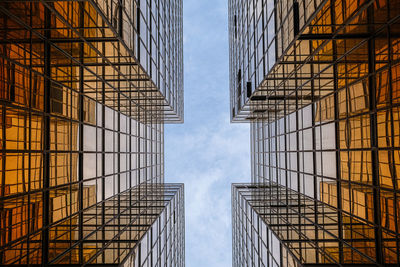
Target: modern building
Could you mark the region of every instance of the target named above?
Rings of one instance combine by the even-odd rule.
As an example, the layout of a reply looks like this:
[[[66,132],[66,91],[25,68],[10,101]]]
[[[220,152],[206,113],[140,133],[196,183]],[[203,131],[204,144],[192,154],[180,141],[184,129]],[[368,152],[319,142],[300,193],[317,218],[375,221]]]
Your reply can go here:
[[[400,0],[257,0],[251,1],[229,0],[231,121],[236,122],[247,122],[251,124],[252,178],[250,184],[237,184],[232,187],[233,237],[233,266],[356,266],[398,266],[400,262],[400,121]]]
[[[70,266],[184,266],[184,206],[183,185],[164,184],[164,154],[163,145],[164,123],[183,123],[183,68],[182,1],[136,0],[83,0],[79,1],[59,0],[17,1],[5,0],[0,2],[0,209],[0,265],[43,266],[59,265]]]

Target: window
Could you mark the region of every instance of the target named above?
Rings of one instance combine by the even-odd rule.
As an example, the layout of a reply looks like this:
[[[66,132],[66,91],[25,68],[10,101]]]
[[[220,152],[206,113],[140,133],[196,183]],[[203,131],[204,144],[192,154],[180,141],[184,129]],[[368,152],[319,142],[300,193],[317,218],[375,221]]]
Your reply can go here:
[[[51,113],[63,114],[63,87],[60,85],[55,83],[51,83],[50,93],[50,97]]]
[[[12,101],[15,101],[15,64],[8,62],[2,62],[4,67],[0,69],[0,99]]]

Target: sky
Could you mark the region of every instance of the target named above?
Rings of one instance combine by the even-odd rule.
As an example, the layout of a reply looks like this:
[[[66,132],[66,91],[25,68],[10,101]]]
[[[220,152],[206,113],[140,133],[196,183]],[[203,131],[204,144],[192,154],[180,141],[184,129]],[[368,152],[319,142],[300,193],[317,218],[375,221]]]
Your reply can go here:
[[[250,182],[250,141],[248,124],[231,124],[229,109],[229,53],[228,30],[228,0],[184,0],[184,37],[185,123],[181,125],[165,125],[165,182],[185,182],[185,204],[186,266],[190,267],[205,266],[212,267],[231,266],[232,254],[231,235],[231,182]]]

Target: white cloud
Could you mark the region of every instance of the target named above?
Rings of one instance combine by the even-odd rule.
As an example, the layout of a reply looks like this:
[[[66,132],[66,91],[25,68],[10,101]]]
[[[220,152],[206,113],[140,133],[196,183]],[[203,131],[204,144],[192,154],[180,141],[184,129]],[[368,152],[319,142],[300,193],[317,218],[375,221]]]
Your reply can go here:
[[[250,181],[249,160],[249,125],[230,125],[228,114],[223,114],[227,118],[218,120],[220,125],[216,127],[213,123],[200,125],[190,129],[183,128],[180,134],[171,134],[167,133],[173,126],[168,126],[166,132],[166,173],[167,181],[181,182],[185,183],[186,236],[186,256],[187,266],[230,266],[231,260],[231,182]]]

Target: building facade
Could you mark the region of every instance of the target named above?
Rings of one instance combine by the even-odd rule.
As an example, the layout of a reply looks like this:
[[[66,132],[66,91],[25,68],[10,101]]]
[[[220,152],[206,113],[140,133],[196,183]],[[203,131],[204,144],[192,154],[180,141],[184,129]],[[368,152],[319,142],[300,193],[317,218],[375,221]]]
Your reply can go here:
[[[400,182],[399,178],[400,154],[399,148],[400,118],[399,114],[400,85],[399,40],[400,1],[375,0],[303,0],[289,1],[257,0],[251,1],[229,0],[231,118],[232,122],[247,122],[251,123],[252,179],[250,185],[233,185],[233,261],[235,266],[338,266],[358,264],[376,266],[400,264]]]
[[[164,123],[183,123],[183,68],[182,1],[136,0],[28,1],[7,1],[0,2],[0,174],[0,265],[55,265],[80,266],[84,265],[139,266],[184,266],[184,222],[183,185],[164,184],[164,156],[163,145]]]

